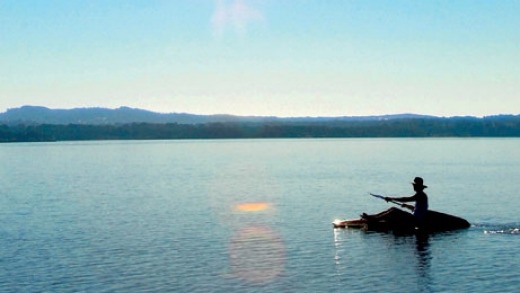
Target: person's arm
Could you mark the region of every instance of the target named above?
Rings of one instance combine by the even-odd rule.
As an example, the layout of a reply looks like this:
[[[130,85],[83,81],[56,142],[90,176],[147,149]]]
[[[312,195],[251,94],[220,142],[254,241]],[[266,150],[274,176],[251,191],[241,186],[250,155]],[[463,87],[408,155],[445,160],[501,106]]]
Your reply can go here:
[[[415,194],[414,196],[404,197],[385,197],[385,199],[387,202],[391,200],[399,202],[402,202],[401,207],[414,211],[415,207],[411,205],[406,204],[403,202],[411,202],[416,201]]]
[[[411,205],[407,204],[403,204],[405,203],[401,204],[401,207],[409,209],[410,211],[414,211],[415,207]]]
[[[416,201],[416,197],[414,194],[413,196],[405,197],[385,197],[385,199],[387,202],[391,200],[401,202],[412,202]]]

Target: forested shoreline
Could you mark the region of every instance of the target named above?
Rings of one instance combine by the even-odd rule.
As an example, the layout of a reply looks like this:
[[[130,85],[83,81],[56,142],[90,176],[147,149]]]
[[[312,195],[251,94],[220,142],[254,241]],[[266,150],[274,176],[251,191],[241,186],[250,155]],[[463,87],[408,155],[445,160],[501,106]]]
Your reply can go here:
[[[0,124],[0,142],[35,142],[58,141],[103,140],[145,140],[168,139],[232,139],[261,138],[347,138],[370,137],[520,137],[520,116],[497,116],[481,118],[470,117],[448,118],[423,118],[359,121],[295,122],[270,122],[262,123],[240,122],[224,122],[193,124],[165,123],[136,123],[99,125],[83,124]]]

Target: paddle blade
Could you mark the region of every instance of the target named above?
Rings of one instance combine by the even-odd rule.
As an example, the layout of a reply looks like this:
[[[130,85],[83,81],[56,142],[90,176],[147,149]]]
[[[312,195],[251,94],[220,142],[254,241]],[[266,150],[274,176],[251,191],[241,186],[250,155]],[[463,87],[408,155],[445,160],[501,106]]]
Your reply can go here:
[[[369,194],[371,195],[378,198],[382,199],[386,199],[385,198],[384,196],[371,193]]]

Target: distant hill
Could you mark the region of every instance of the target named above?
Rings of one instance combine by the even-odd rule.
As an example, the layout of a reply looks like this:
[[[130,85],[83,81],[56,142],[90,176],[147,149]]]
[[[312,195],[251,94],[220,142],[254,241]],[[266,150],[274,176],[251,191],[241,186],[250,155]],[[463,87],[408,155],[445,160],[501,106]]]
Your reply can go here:
[[[23,106],[19,108],[8,109],[5,113],[0,113],[0,123],[13,124],[52,124],[61,125],[72,124],[95,125],[120,124],[137,123],[174,123],[189,124],[219,122],[227,122],[236,121],[238,117],[227,115],[199,115],[180,113],[163,114],[145,110],[126,107],[121,107],[116,109],[98,108],[51,109],[45,107],[35,106]]]
[[[180,113],[164,114],[124,107],[116,109],[94,108],[85,108],[65,110],[54,110],[43,107],[25,106],[20,108],[12,109],[0,114],[0,142],[68,141],[73,140],[129,140],[164,139],[207,139],[250,138],[333,138],[376,137],[520,137],[520,115],[499,115],[480,118],[474,117],[441,117],[407,114],[358,117],[296,117],[292,118],[235,116],[229,115],[197,115]]]
[[[167,123],[192,124],[239,122],[252,122],[256,123],[273,122],[308,123],[354,121],[387,120],[410,118],[435,118],[431,116],[411,114],[384,115],[382,116],[367,116],[319,117],[302,117],[282,118],[270,116],[244,116],[222,115],[201,115],[182,113],[171,113],[165,114],[140,109],[125,107],[121,107],[116,109],[98,108],[51,109],[39,106],[23,106],[19,108],[8,109],[5,113],[0,113],[0,123],[11,125],[22,124],[46,124],[65,125],[69,124],[92,125],[129,124],[130,123],[154,123],[158,124]]]

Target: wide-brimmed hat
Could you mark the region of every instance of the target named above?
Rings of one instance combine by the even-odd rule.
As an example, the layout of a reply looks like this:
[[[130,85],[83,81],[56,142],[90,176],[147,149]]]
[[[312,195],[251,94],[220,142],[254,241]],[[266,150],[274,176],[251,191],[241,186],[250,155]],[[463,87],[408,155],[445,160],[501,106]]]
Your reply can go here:
[[[426,188],[429,186],[424,185],[423,180],[421,177],[415,177],[413,181],[413,182],[410,183],[418,187]]]

